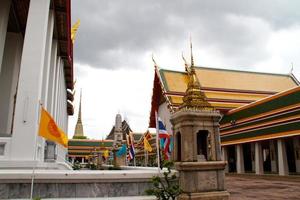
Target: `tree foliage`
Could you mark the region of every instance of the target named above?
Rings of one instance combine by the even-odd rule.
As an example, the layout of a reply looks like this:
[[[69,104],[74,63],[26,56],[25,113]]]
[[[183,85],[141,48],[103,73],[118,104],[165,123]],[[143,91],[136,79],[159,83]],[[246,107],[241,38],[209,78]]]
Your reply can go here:
[[[146,193],[149,195],[154,195],[160,200],[168,200],[170,199],[175,200],[175,199],[182,191],[179,186],[177,180],[176,181],[177,178],[175,174],[172,174],[171,169],[174,165],[174,163],[169,161],[168,161],[164,163],[165,164],[162,166],[167,168],[167,172],[163,172],[163,178],[162,178],[159,176],[154,176],[152,179],[153,187],[150,189],[146,190]]]

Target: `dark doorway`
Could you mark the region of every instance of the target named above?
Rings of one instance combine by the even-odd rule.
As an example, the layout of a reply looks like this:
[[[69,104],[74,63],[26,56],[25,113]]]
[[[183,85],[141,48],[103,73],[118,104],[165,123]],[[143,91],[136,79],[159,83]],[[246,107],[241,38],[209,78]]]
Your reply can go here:
[[[235,146],[233,145],[229,146],[227,146],[228,156],[228,171],[231,172],[236,172],[236,157]]]
[[[289,172],[295,173],[296,171],[295,157],[294,152],[294,147],[292,138],[289,138],[285,140],[286,153],[288,165]]]
[[[243,150],[244,166],[245,172],[252,172],[252,162],[251,149],[251,145],[250,143],[246,143],[241,146],[243,146]]]
[[[176,136],[177,138],[177,161],[181,161],[181,136],[180,132],[177,132]]]
[[[204,155],[205,159],[208,160],[207,155],[208,155],[207,144],[208,131],[206,130],[202,130],[197,133],[197,155]]]
[[[265,141],[261,142],[262,147],[263,159],[263,166],[264,172],[270,173],[271,171],[271,157],[270,146],[270,142],[268,141]]]

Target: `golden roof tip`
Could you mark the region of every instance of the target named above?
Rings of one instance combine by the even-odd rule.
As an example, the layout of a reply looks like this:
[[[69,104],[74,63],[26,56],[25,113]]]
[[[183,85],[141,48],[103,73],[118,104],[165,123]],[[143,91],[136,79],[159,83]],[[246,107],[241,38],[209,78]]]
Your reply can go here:
[[[194,63],[193,54],[192,42],[192,38],[190,34],[190,43],[191,57],[191,67],[194,67]]]

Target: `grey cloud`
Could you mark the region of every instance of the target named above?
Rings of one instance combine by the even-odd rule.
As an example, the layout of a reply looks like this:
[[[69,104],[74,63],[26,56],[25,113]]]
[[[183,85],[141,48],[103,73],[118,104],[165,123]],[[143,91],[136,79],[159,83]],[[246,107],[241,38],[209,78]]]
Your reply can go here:
[[[84,0],[72,0],[72,13],[73,21],[81,18],[81,26],[80,26],[74,50],[76,62],[98,68],[115,69],[125,67],[129,67],[142,68],[141,58],[145,53],[161,47],[166,46],[172,49],[177,49],[182,40],[186,40],[189,33],[192,33],[195,41],[200,43],[202,48],[209,47],[222,53],[223,57],[227,58],[229,64],[242,63],[246,65],[251,65],[260,60],[265,59],[268,55],[265,49],[264,44],[268,37],[271,31],[282,29],[295,24],[299,24],[300,18],[300,12],[296,9],[300,7],[300,2],[296,0],[287,1],[283,0],[260,0],[252,1],[230,0],[225,1],[221,0],[165,0],[161,1],[155,0],[150,1],[142,0]]]

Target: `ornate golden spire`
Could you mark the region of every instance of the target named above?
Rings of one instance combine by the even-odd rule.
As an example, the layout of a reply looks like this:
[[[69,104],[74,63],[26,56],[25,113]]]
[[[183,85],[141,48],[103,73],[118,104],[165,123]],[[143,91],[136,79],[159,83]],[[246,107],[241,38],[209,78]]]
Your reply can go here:
[[[196,74],[194,63],[192,48],[192,43],[190,40],[191,58],[191,66],[188,66],[185,59],[184,58],[182,54],[182,56],[185,62],[185,65],[186,71],[188,75],[188,84],[187,89],[183,98],[183,103],[180,108],[189,108],[203,110],[212,110],[213,108],[207,101],[205,96],[203,92],[200,89],[200,84]]]
[[[191,67],[194,67],[194,63],[193,54],[192,43],[192,39],[190,35],[190,43],[191,57]]]
[[[80,98],[79,107],[78,118],[77,123],[75,128],[75,132],[73,138],[74,139],[84,139],[85,137],[84,135],[82,122],[81,115],[81,106],[82,94],[82,90],[80,90]]]

